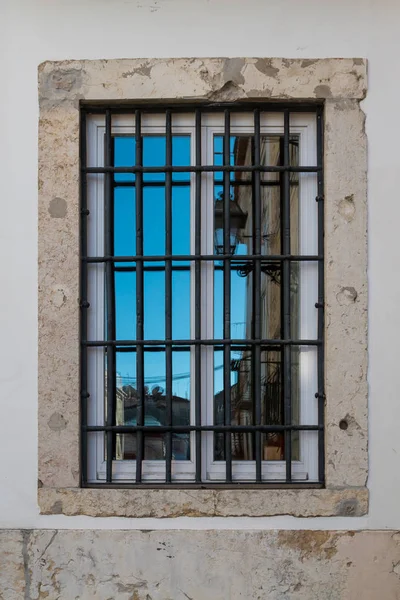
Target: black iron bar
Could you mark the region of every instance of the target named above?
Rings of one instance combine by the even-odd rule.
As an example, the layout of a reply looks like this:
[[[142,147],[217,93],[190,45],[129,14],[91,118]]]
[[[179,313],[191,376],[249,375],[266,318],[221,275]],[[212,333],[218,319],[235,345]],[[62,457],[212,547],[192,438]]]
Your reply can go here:
[[[222,172],[226,173],[237,172],[252,172],[256,171],[263,172],[279,173],[286,172],[317,172],[321,170],[318,166],[292,166],[286,162],[285,165],[277,166],[251,165],[253,166],[231,165],[223,165],[219,166],[213,165],[172,166],[168,167],[164,166],[145,166],[117,167],[108,166],[100,167],[82,167],[82,171],[88,173],[165,173],[170,172],[179,173],[212,172]]]
[[[190,352],[193,346],[208,345],[200,341],[200,344],[182,345],[174,346],[173,351],[174,353],[179,352]],[[120,347],[116,346],[116,353],[136,353],[136,346],[122,346]],[[247,345],[242,343],[241,345],[235,345],[231,344],[231,351],[242,352],[246,350],[252,350],[252,344]],[[165,352],[165,346],[145,346],[146,353]],[[265,345],[261,345],[261,350],[267,352],[276,352],[280,350],[277,346]],[[224,347],[223,345],[213,345],[214,351],[223,351]],[[281,364],[281,361],[277,362],[277,364]]]
[[[148,180],[146,181],[142,181],[142,188],[147,187],[165,187],[166,182],[162,180]],[[126,188],[130,188],[135,189],[135,180],[129,181],[120,181],[116,180],[118,181],[114,181],[114,187],[117,188],[121,187]],[[172,187],[185,187],[190,188],[190,181],[178,180],[172,180]]]
[[[107,375],[106,380],[107,384],[106,397],[106,421],[108,427],[114,425],[115,411],[116,389],[116,374],[115,351],[112,345],[107,345]],[[106,254],[113,254],[114,248],[114,242],[113,193],[111,172],[107,172],[105,176],[105,193],[104,208],[105,216],[104,220],[105,226],[105,237],[104,246]],[[106,334],[107,340],[111,340],[115,339],[115,287],[113,263],[109,262],[106,266]],[[106,114],[105,133],[105,165],[112,165],[113,157],[113,142],[111,130],[112,126],[112,118],[111,111],[107,110]],[[112,471],[114,452],[114,445],[115,437],[109,429],[106,439],[106,479],[107,483],[112,483]]]
[[[194,348],[195,360],[195,367],[194,371],[195,383],[194,397],[195,407],[195,425],[200,427],[202,418],[201,395],[201,348],[200,343],[197,343]],[[195,255],[201,255],[201,187],[202,183],[201,178],[201,172],[197,171],[195,177]],[[201,265],[200,261],[195,261],[195,329],[194,333],[196,341],[200,342],[201,338],[201,323],[202,319],[201,312]],[[202,476],[202,439],[201,430],[195,432],[195,482],[201,482]],[[201,166],[202,161],[201,156],[202,147],[201,142],[201,111],[197,109],[195,115],[195,158],[196,166]]]
[[[163,272],[167,269],[165,266],[153,266],[147,265],[143,267],[143,271],[146,272],[150,271],[151,272]],[[136,272],[136,266],[115,266],[114,269],[115,272]],[[179,271],[190,271],[191,269],[190,265],[185,266],[183,265],[174,265],[170,268],[172,272]],[[170,262],[172,261],[167,261]]]
[[[275,479],[271,479],[260,484],[251,480],[247,481],[233,481],[229,484],[222,482],[205,482],[201,483],[189,482],[177,479],[169,484],[161,483],[153,480],[146,483],[138,484],[125,480],[111,484],[101,483],[91,483],[85,487],[93,489],[173,489],[192,490],[201,489],[238,490],[263,489],[267,490],[276,489],[322,489],[323,485],[311,482],[305,482],[302,480],[295,480],[288,484],[283,480]]]
[[[291,250],[290,211],[290,172],[286,169],[283,174],[282,230],[282,254],[290,254]],[[284,260],[282,267],[282,296],[283,320],[282,335],[285,340],[290,340],[291,336],[291,307],[290,286],[291,266],[288,260]],[[286,344],[283,349],[284,409],[284,424],[289,427],[292,423],[291,390],[291,354],[292,350],[290,345]],[[284,110],[284,117],[283,163],[288,166],[290,159],[290,149],[289,145],[290,137],[290,115],[289,110]],[[292,478],[292,434],[290,428],[285,431],[285,447],[286,479],[289,483]]]
[[[236,112],[252,111],[255,107],[255,102],[212,102],[192,103],[188,102],[184,103],[173,103],[160,106],[160,104],[144,101],[133,103],[114,103],[113,104],[84,102],[83,106],[84,110],[91,113],[104,113],[107,108],[111,108],[114,114],[133,114],[137,110],[144,110],[148,113],[164,113],[167,108],[175,113],[179,112],[184,113],[188,112],[193,113],[194,109],[202,109],[203,112],[222,112],[223,108],[231,107]],[[259,101],[257,105],[260,111],[273,112],[277,112],[281,113],[284,109],[289,108],[291,112],[315,112],[316,108],[322,105],[320,102],[286,102],[280,103]]]
[[[231,180],[231,187],[244,187],[253,185],[251,179],[243,180],[235,179]],[[124,187],[135,189],[135,180],[120,181],[118,180],[113,183],[115,188]],[[156,180],[150,181],[142,181],[142,187],[165,187],[165,181]],[[180,180],[176,180],[172,179],[172,187],[190,187],[190,181]],[[280,187],[280,182],[278,181],[260,180],[260,185],[267,187]],[[214,186],[223,186],[223,180],[214,179]],[[291,181],[291,186],[298,186],[298,181]],[[196,173],[201,173],[201,171],[196,171]]]
[[[172,256],[172,174],[169,170],[165,176],[165,256]],[[172,262],[168,260],[165,264],[165,337],[166,341],[172,341]],[[165,349],[166,363],[166,413],[165,417],[167,426],[172,426],[172,345],[168,344]],[[172,167],[172,127],[171,110],[166,110],[166,167]],[[172,458],[172,434],[170,430],[166,437],[166,483],[170,483],[172,478],[171,468]]]
[[[255,170],[253,174],[254,181],[253,196],[253,251],[255,255],[261,255],[261,200],[260,171]],[[260,260],[254,261],[253,280],[253,336],[255,340],[261,340],[262,336],[261,321],[261,264]],[[255,423],[257,426],[261,425],[262,414],[261,407],[261,348],[258,342],[253,347],[253,363],[252,367],[253,377],[253,391],[255,415]],[[255,109],[254,114],[254,155],[253,159],[255,164],[260,164],[260,113],[259,109]],[[261,433],[258,429],[255,434],[256,481],[261,483],[262,479],[262,454]]]
[[[87,454],[87,434],[85,430],[87,423],[88,378],[87,361],[87,349],[81,345],[80,359],[81,411],[81,482],[82,486],[86,484],[87,480],[88,457]],[[87,176],[83,173],[81,177],[80,199],[81,203],[81,213],[80,228],[81,232],[80,245],[81,256],[87,255]],[[81,164],[86,165],[87,161],[87,150],[86,113],[82,112],[80,124],[80,156]],[[88,293],[87,265],[82,262],[80,274],[80,299],[87,302]],[[81,341],[87,341],[87,308],[81,308]]]
[[[290,426],[282,425],[227,425],[206,425],[198,426],[194,425],[182,426],[176,425],[172,426],[140,425],[105,426],[86,426],[85,430],[89,432],[104,431],[110,431],[118,433],[128,433],[144,431],[155,433],[175,432],[180,433],[184,433],[194,431],[237,432],[256,432],[254,431],[269,432],[300,431],[320,431],[323,426],[319,425],[294,425]]]
[[[231,331],[231,275],[230,264],[231,256],[224,258],[223,267],[223,334],[225,339],[229,339]],[[225,425],[230,425],[232,420],[231,409],[231,352],[230,343],[224,345],[223,353],[224,415]],[[230,196],[230,170],[224,168],[223,207],[223,244],[224,254],[228,255],[230,248],[230,207],[231,203]],[[224,114],[223,162],[226,168],[230,163],[230,111],[225,109]],[[230,432],[225,435],[225,444],[226,482],[232,482],[232,457],[231,436]]]
[[[137,408],[137,424],[143,427],[145,420],[145,400],[144,377],[144,352],[143,343],[137,346],[136,363],[136,387],[139,401]],[[144,285],[143,262],[137,262],[136,281],[136,333],[138,340],[144,341]],[[136,253],[143,256],[143,208],[142,173],[138,172],[136,176]],[[138,109],[135,114],[135,132],[136,144],[135,159],[136,165],[142,165],[143,159],[143,142],[141,130],[141,113]],[[138,431],[136,441],[137,448],[136,459],[136,482],[140,483],[142,479],[142,465],[144,457],[144,436],[142,431]]]
[[[318,261],[323,260],[323,255],[290,255],[292,254],[266,255],[261,257],[254,255],[245,255],[235,256],[230,253],[210,255],[206,254],[196,255],[174,255],[170,257],[163,255],[150,255],[148,256],[141,254],[129,256],[115,256],[111,255],[99,256],[86,256],[82,257],[82,261],[89,263],[98,263],[110,261],[113,262],[160,262],[169,260],[178,262],[183,261],[219,261],[228,258],[232,264],[241,263],[244,261],[254,261],[256,258],[262,262],[297,261]]]
[[[245,347],[257,344],[275,346],[299,346],[303,345],[314,346],[322,345],[322,340],[314,339],[246,339],[235,339],[231,338],[217,339],[204,339],[198,340],[194,339],[180,340],[144,340],[139,338],[135,340],[108,340],[104,341],[90,340],[81,342],[83,346],[91,347],[112,346],[165,346],[170,345],[174,346],[185,345],[207,345],[211,346],[222,345],[233,345]]]
[[[318,398],[318,423],[320,427],[318,435],[318,478],[320,483],[325,483],[325,457],[324,422],[325,394],[324,389],[324,346],[322,343],[318,348],[317,362]],[[318,173],[317,179],[318,203],[318,253],[323,256],[324,252],[324,181],[322,168],[323,166],[323,108],[318,108],[317,113],[317,162],[321,169]],[[318,311],[317,334],[319,339],[323,339],[324,331],[324,261],[318,262]]]

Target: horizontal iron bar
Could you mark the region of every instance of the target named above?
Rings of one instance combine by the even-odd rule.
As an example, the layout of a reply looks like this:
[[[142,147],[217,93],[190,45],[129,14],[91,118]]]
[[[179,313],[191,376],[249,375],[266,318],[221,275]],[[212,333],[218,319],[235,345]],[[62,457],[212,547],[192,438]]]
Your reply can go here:
[[[238,489],[251,489],[255,490],[266,489],[322,489],[325,485],[321,483],[301,480],[288,483],[283,480],[270,480],[259,483],[242,481],[233,481],[228,484],[224,482],[207,482],[203,483],[180,480],[167,483],[156,481],[145,483],[137,484],[130,482],[122,481],[119,483],[107,484],[106,482],[102,483],[89,483],[84,485],[85,488],[94,489],[182,489],[221,489],[225,490]]]
[[[130,187],[135,188],[136,184],[135,180],[130,180],[122,181],[114,180],[113,184],[114,188],[123,187]],[[141,183],[142,187],[165,187],[165,180],[157,180],[153,181],[142,181]],[[172,187],[186,187],[190,188],[191,183],[189,179],[187,180],[178,180],[172,181]]]
[[[84,431],[91,432],[111,431],[117,433],[133,433],[140,431],[155,433],[163,433],[167,432],[178,433],[188,433],[192,431],[232,432],[243,432],[250,433],[258,431],[270,433],[288,431],[316,431],[324,429],[319,425],[256,425],[252,426],[248,425],[226,425],[194,426],[163,426],[129,425],[107,426],[90,426],[88,425],[82,428]]]
[[[256,107],[262,112],[283,112],[284,108],[289,108],[291,112],[315,112],[319,106],[324,106],[321,102],[317,101],[313,102],[279,102],[260,100],[252,102],[214,102],[210,101],[198,102],[193,102],[189,101],[184,103],[180,102],[164,104],[160,103],[155,103],[151,104],[146,101],[133,103],[128,101],[123,103],[107,103],[88,101],[81,101],[81,110],[88,113],[104,113],[107,109],[111,110],[112,114],[133,114],[137,110],[141,110],[143,114],[150,113],[155,113],[164,114],[168,108],[172,113],[181,112],[193,112],[197,109],[203,112],[208,112],[221,111],[224,109],[231,109],[232,112],[254,111]]]
[[[102,341],[98,340],[86,341],[81,342],[83,346],[91,347],[114,346],[178,346],[182,345],[189,346],[203,345],[205,346],[228,345],[232,344],[239,346],[263,345],[278,346],[290,345],[297,346],[319,346],[323,341],[316,339],[293,340],[271,339],[205,339],[201,340],[195,339],[189,339],[187,340],[112,340]]]
[[[116,346],[116,353],[136,353],[138,349],[144,347],[142,346],[138,347],[134,346]],[[241,351],[248,350],[252,348],[257,344],[250,345],[246,345],[246,342],[242,340],[240,345],[231,344],[231,351]],[[278,352],[281,350],[274,345],[270,346],[265,344],[260,344],[261,350],[265,352]],[[190,352],[192,347],[188,345],[173,346],[173,353],[180,352]],[[146,346],[145,349],[146,353],[151,352],[165,352],[165,347],[161,346]],[[213,346],[214,351],[222,351],[224,347],[223,345]]]
[[[165,180],[146,180],[142,182],[142,187],[165,187],[166,183]],[[125,181],[114,180],[113,184],[115,188],[124,187],[135,188],[136,184],[135,180],[123,180]],[[235,187],[244,187],[253,185],[251,179],[243,180],[234,179],[230,181],[230,186]],[[184,180],[176,180],[172,179],[172,187],[190,187],[191,183],[190,179]],[[281,185],[279,180],[261,180],[259,185],[266,187],[278,187]],[[223,181],[214,179],[214,186],[223,186]],[[291,186],[298,186],[299,182],[296,180],[291,180]]]
[[[121,262],[137,262],[141,261],[150,262],[177,261],[220,261],[227,258],[231,259],[231,263],[241,263],[244,261],[252,261],[257,260],[263,262],[277,262],[287,260],[297,262],[305,261],[310,262],[323,260],[323,257],[319,255],[293,255],[289,254],[275,255],[246,255],[218,254],[211,255],[173,255],[169,256],[161,255],[147,256],[143,255],[121,256],[85,256],[81,257],[82,261],[88,263]]]
[[[314,166],[293,166],[289,165],[275,166],[253,165],[223,165],[219,166],[213,165],[206,165],[198,166],[194,165],[188,166],[147,166],[113,167],[109,166],[99,167],[87,167],[83,166],[81,170],[86,173],[95,173],[99,174],[104,173],[166,173],[170,172],[174,173],[219,172],[269,172],[273,173],[290,172],[304,173],[317,172],[321,171],[322,167]]]

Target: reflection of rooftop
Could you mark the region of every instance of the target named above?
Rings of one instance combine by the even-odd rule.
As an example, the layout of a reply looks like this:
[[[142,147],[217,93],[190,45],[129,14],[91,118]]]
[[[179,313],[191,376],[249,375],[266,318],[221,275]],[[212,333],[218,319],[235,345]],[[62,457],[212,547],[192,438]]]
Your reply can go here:
[[[144,425],[147,426],[160,426],[161,424],[157,419],[150,415],[146,415]],[[137,425],[137,421],[136,417],[133,418],[126,421],[126,425],[135,426]]]

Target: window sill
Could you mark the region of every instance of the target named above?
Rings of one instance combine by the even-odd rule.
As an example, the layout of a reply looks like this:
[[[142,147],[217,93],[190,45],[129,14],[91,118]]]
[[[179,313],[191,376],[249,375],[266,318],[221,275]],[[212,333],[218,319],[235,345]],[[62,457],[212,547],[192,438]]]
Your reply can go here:
[[[129,489],[102,489],[86,488],[39,488],[38,497],[41,514],[62,514],[70,516],[83,515],[98,517],[174,518],[183,516],[194,517],[258,517],[288,515],[297,517],[362,516],[368,512],[368,489],[364,487],[313,489],[264,488],[258,489],[158,489],[153,488]]]

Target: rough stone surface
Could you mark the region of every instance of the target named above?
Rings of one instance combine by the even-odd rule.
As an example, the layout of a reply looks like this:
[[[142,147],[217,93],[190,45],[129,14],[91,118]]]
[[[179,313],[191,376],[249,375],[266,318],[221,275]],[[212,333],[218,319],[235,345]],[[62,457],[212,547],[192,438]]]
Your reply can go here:
[[[326,479],[329,486],[365,485],[368,472],[367,433],[367,255],[367,174],[366,139],[364,127],[364,115],[357,101],[349,100],[338,102],[327,100],[325,110],[326,125],[325,144],[325,214],[326,274],[325,278],[326,312],[326,443],[327,450]],[[349,426],[344,430],[340,429],[339,424],[344,418]]]
[[[26,552],[26,546],[24,542],[26,538],[26,532],[19,530],[0,530],[0,600],[24,600],[26,570],[24,558]]]
[[[39,134],[39,478],[42,483],[41,503],[46,490],[56,495],[59,488],[78,488],[80,480],[79,439],[79,102],[168,100],[172,101],[301,100],[324,99],[326,103],[325,122],[326,330],[326,486],[331,490],[314,505],[316,491],[302,492],[299,497],[309,498],[317,514],[337,514],[337,505],[348,514],[359,514],[359,508],[352,500],[352,493],[363,495],[362,513],[366,505],[364,486],[367,478],[367,357],[366,146],[364,115],[358,104],[366,95],[366,61],[359,59],[210,58],[206,59],[153,59],[46,62],[39,66],[39,95],[40,111]],[[221,514],[232,514],[235,505],[241,515],[247,510],[237,492],[219,492],[200,502],[215,502],[218,496]],[[165,507],[181,507],[181,515],[199,511],[198,493],[192,494],[192,500],[175,502],[170,492]],[[296,515],[298,496],[280,491],[275,510],[282,506],[282,498],[287,498],[283,512]],[[72,509],[65,498],[51,505],[65,512]],[[350,496],[337,501],[338,488],[350,488]],[[338,424],[346,418],[347,429],[341,429]],[[259,500],[251,506],[265,506],[267,502]],[[107,492],[119,499],[118,492]],[[71,502],[76,496],[68,492]]]
[[[91,489],[47,489],[42,487],[38,490],[41,512],[45,514],[63,513],[69,515],[143,517],[155,517],[159,518],[184,516],[193,517],[216,516],[268,516],[289,514],[299,517],[326,516],[360,516],[366,514],[368,509],[368,491],[364,488],[341,489],[287,490],[271,489],[265,490],[199,490],[131,489],[127,490]]]
[[[400,599],[400,580],[399,576],[400,550],[399,536],[396,532],[312,531],[229,531],[208,531],[40,530],[18,532],[6,530],[0,533],[2,560],[0,572],[0,599],[5,600],[74,600],[94,598],[101,600],[205,600],[213,599],[286,600],[354,600]]]
[[[78,105],[79,100],[123,101],[128,100],[164,99],[229,101],[245,99],[292,99],[347,98],[362,99],[366,92],[366,62],[349,59],[327,59],[313,60],[270,58],[181,58],[177,59],[153,59],[46,62],[39,66],[40,106],[47,109],[67,103]]]

